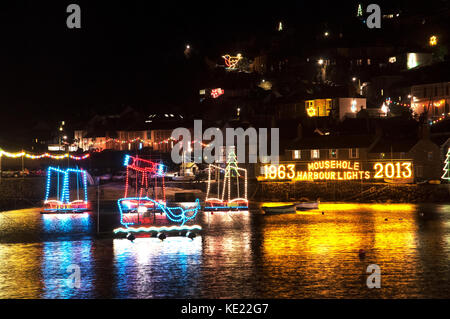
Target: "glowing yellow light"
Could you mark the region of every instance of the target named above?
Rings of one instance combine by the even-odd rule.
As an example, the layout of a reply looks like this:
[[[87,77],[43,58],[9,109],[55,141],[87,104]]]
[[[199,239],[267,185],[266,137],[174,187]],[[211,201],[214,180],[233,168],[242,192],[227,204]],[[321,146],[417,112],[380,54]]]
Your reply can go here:
[[[437,37],[433,35],[433,36],[430,37],[429,42],[430,46],[434,46],[437,45],[437,41],[438,41]]]
[[[309,117],[312,117],[317,116],[317,112],[315,108],[316,107],[311,106],[307,108],[307,113]]]
[[[407,179],[412,177],[412,162],[398,162],[394,163],[392,162],[384,163],[378,162],[374,164],[374,168],[375,172],[374,177],[376,179],[382,179],[386,178],[391,179]]]

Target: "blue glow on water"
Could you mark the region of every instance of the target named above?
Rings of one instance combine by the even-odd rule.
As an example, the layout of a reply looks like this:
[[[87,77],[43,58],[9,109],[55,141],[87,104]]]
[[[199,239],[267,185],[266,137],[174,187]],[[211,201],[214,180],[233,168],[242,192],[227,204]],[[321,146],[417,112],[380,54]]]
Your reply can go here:
[[[185,237],[169,237],[163,241],[156,238],[138,238],[131,242],[125,239],[115,239],[113,243],[114,249],[114,257],[116,292],[117,298],[132,298],[140,296],[146,296],[147,298],[172,296],[173,297],[181,297],[184,295],[189,295],[200,284],[200,274],[199,270],[202,262],[202,238],[199,236],[192,240]]]
[[[81,241],[66,241],[44,242],[41,269],[43,281],[43,289],[42,298],[56,298],[61,299],[82,297],[85,298],[94,293],[93,280],[95,274],[91,251],[92,242],[88,240]],[[79,269],[79,287],[74,279]]]

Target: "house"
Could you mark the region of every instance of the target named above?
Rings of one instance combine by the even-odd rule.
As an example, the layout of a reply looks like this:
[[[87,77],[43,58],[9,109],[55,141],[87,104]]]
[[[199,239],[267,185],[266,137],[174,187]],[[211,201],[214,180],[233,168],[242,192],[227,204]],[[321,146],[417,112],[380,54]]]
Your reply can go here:
[[[429,120],[433,121],[450,115],[450,109],[449,105],[450,97],[450,82],[441,82],[439,83],[434,83],[415,85],[411,86],[411,106],[416,114],[421,114],[426,113]]]
[[[430,138],[429,127],[409,122],[400,126],[400,120],[385,119],[376,121],[376,131],[369,129],[356,134],[350,130],[346,132],[342,131],[333,135],[322,135],[295,139],[285,151],[285,162],[296,163],[300,166],[307,167],[309,163],[335,161],[348,163],[357,162],[361,170],[374,172],[379,167],[383,168],[388,176],[402,176],[414,177],[416,181],[440,179],[442,170],[441,149]],[[408,175],[404,170],[408,170]]]

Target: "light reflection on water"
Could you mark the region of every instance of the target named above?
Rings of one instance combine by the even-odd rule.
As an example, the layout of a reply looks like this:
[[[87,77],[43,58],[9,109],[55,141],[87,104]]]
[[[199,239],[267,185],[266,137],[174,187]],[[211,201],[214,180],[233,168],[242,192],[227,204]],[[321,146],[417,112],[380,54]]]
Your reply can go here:
[[[202,240],[199,236],[193,240],[186,237],[170,237],[162,242],[156,238],[138,238],[133,242],[122,239],[115,239],[113,243],[114,249],[114,271],[116,275],[116,298],[160,298],[169,295],[175,298],[181,298],[187,295],[193,295],[198,288],[200,280]]]
[[[157,298],[161,297],[184,298],[404,298],[450,298],[450,205],[415,205],[321,204],[320,210],[287,215],[262,216],[256,212],[205,213],[200,215],[198,221],[204,229],[203,234],[192,240],[185,237],[169,237],[163,242],[155,238],[138,238],[133,242],[123,239],[97,239],[92,235],[95,228],[92,216],[39,215],[39,210],[23,210],[0,213],[0,298]],[[377,263],[382,271],[382,289],[369,289],[365,286],[367,265]],[[81,289],[70,288],[67,281],[70,274],[67,270],[70,265],[79,265],[81,272]],[[359,259],[358,249],[366,250],[366,258]]]

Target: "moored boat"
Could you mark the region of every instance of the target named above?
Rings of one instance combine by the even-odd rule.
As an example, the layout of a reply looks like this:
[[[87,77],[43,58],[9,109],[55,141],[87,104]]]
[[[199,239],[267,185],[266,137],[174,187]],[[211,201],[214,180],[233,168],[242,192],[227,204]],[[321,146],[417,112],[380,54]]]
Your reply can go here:
[[[309,210],[318,209],[319,207],[319,201],[316,201],[312,202],[303,202],[296,204],[296,210],[302,210],[300,211]]]
[[[264,212],[266,215],[273,214],[284,214],[295,213],[296,209],[296,203],[271,203],[267,204],[264,204],[261,208]]]

